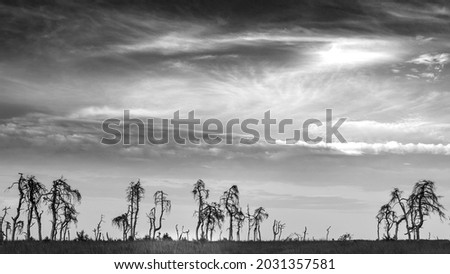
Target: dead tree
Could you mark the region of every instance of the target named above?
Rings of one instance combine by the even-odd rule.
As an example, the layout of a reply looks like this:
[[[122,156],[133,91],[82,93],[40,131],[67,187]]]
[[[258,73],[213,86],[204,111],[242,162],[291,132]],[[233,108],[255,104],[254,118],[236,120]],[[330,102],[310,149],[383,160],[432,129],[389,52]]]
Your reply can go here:
[[[251,230],[253,226],[254,222],[253,217],[254,216],[250,214],[250,212],[249,206],[247,203],[247,209],[246,216],[248,224],[248,230],[247,237],[247,241],[251,240],[250,239]]]
[[[96,241],[100,241],[102,237],[102,233],[101,228],[102,223],[104,223],[104,219],[103,221],[104,216],[102,213],[100,220],[97,225],[95,229],[94,227],[93,233],[94,231],[94,240]]]
[[[153,230],[155,229],[156,225],[155,226],[156,216],[155,217],[156,210],[154,206],[150,211],[150,212],[146,214],[146,215],[148,219],[149,226],[149,230],[148,235],[149,239],[152,239],[153,237]]]
[[[178,224],[174,227],[176,228],[177,238],[178,240],[182,240],[185,239],[189,240],[189,230],[184,231],[184,226],[182,226],[181,231],[180,233],[178,229]],[[183,235],[186,234],[186,238],[183,238]]]
[[[11,239],[12,241],[16,240],[16,231],[18,230],[19,226],[19,220],[24,202],[25,202],[25,190],[26,180],[23,176],[23,173],[19,173],[20,177],[18,181],[13,183],[8,189],[15,187],[13,186],[17,186],[18,191],[19,195],[18,204],[16,208],[16,214],[12,219],[12,224]]]
[[[128,187],[126,191],[127,195],[127,200],[129,203],[130,215],[129,213],[130,220],[131,236],[130,234],[131,239],[135,239],[136,235],[136,230],[138,215],[140,208],[140,203],[144,196],[145,189],[141,186],[140,180],[139,180],[135,183],[136,182],[131,182]]]
[[[169,195],[161,190],[154,193],[154,202],[156,210],[155,209],[155,214],[159,212],[159,217],[158,222],[155,226],[153,230],[153,239],[155,239],[156,232],[159,232],[162,226],[163,216],[169,213],[171,209],[171,201],[166,197]]]
[[[226,211],[229,218],[229,236],[228,240],[233,240],[233,221],[239,205],[239,191],[237,185],[233,185],[233,186],[228,189],[228,190],[224,192],[221,198],[221,203],[224,207]]]
[[[261,239],[261,235],[260,228],[261,224],[264,220],[268,218],[269,214],[267,213],[263,207],[260,207],[256,209],[253,216],[254,224],[254,240],[256,241],[260,241]]]
[[[77,223],[78,222],[77,217],[78,213],[75,209],[74,205],[70,204],[65,204],[63,210],[63,217],[60,221],[59,227],[60,233],[60,241],[70,240],[70,235],[69,226],[73,221],[73,223]]]
[[[5,235],[4,233],[5,237],[5,240],[8,241],[8,234],[9,236],[8,232],[11,231],[11,224],[8,220],[6,223],[5,231]]]
[[[221,228],[221,225],[224,220],[225,216],[223,211],[220,206],[220,204],[214,202],[210,204],[208,203],[207,202],[204,208],[202,213],[206,227],[205,239],[208,240],[212,240],[213,236],[213,230],[214,232],[216,227]]]
[[[116,228],[122,229],[122,240],[125,241],[128,239],[128,234],[130,230],[129,217],[129,209],[127,212],[112,219],[112,225],[118,227]]]
[[[246,217],[241,208],[240,207],[236,213],[235,217],[236,221],[236,231],[237,241],[241,241],[240,232],[244,224]]]
[[[81,196],[80,192],[76,189],[72,188],[62,176],[61,178],[53,181],[51,190],[44,198],[48,204],[49,209],[52,215],[51,226],[50,239],[56,241],[58,229],[60,232],[60,240],[64,239],[68,229],[70,222],[77,222],[76,217],[78,213],[75,209],[75,203],[79,203],[81,200]]]
[[[198,209],[194,212],[196,213],[198,217],[196,229],[196,239],[199,240],[199,231],[201,227],[203,227],[204,223],[204,219],[202,213],[203,210],[206,204],[206,200],[208,199],[209,195],[209,191],[205,186],[205,182],[204,184],[203,180],[199,179],[194,186],[194,190],[193,188],[192,193],[194,195],[194,199],[196,200],[198,204]],[[201,238],[205,238],[204,231],[202,228],[201,233]]]
[[[327,231],[326,236],[326,240],[327,242],[329,238],[329,234],[331,227],[330,225],[326,230]]]
[[[273,227],[272,226],[274,236],[273,241],[279,240],[281,239],[282,231],[283,231],[285,227],[285,223],[282,224],[281,221],[274,220]]]
[[[8,232],[4,233],[3,228],[3,224],[7,215],[7,211],[11,208],[9,207],[4,207],[2,211],[3,211],[3,216],[0,217],[0,241],[1,243],[4,239],[5,236],[7,239],[7,233]],[[7,229],[6,230],[7,232]]]
[[[41,218],[44,210],[39,210],[41,203],[43,200],[44,195],[46,195],[47,190],[43,184],[38,181],[34,176],[28,176],[26,180],[25,187],[25,201],[27,205],[27,229],[26,236],[27,240],[31,239],[31,227],[34,219],[36,220],[38,228],[38,238],[41,242],[42,238],[42,229]]]
[[[376,216],[379,226],[384,220],[386,234],[385,234],[384,238],[388,240],[393,239],[391,236],[390,232],[395,223],[397,223],[397,219],[398,219],[395,211],[393,211],[390,205],[391,204],[386,204],[382,206],[381,207]],[[397,227],[398,229],[398,224]]]

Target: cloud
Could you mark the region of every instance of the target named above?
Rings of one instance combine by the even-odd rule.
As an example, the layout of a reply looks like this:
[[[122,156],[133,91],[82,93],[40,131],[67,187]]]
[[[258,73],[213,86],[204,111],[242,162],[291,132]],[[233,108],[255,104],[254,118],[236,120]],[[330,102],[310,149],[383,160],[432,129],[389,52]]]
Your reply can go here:
[[[424,54],[417,57],[407,62],[417,64],[423,64],[429,66],[439,65],[442,66],[450,62],[450,55],[447,53],[430,54],[428,53],[429,54]]]
[[[415,144],[409,143],[405,144],[394,141],[383,143],[369,143],[359,142],[337,143],[326,143],[322,142],[317,144],[310,144],[303,142],[296,143],[297,146],[304,147],[319,151],[321,150],[325,150],[331,153],[334,152],[342,153],[346,155],[369,155],[392,154],[399,154],[403,155],[410,154],[421,154],[444,155],[450,155],[450,144],[425,144],[421,143]]]

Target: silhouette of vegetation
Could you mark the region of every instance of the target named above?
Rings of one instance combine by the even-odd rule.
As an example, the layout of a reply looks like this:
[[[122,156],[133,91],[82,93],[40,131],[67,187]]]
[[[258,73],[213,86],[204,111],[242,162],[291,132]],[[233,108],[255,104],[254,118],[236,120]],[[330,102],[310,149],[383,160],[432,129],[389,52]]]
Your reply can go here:
[[[3,224],[7,215],[7,211],[11,208],[6,206],[2,209],[3,212],[3,216],[0,216],[0,241],[1,243],[4,239],[7,240],[7,229],[4,233],[3,228]]]
[[[326,236],[326,241],[330,240],[329,239],[329,234],[331,227],[330,225],[326,230],[327,231]]]
[[[443,206],[438,200],[442,197],[436,195],[436,188],[434,182],[427,180],[421,180],[415,184],[412,193],[409,198],[408,201],[410,216],[412,226],[412,230],[415,236],[415,239],[420,240],[420,230],[423,226],[426,217],[433,213],[437,213],[441,220],[446,217],[443,210],[445,210]]]
[[[35,219],[37,223],[38,229],[38,238],[41,242],[42,238],[42,227],[41,218],[44,211],[42,209],[40,212],[40,206],[43,201],[43,198],[47,191],[46,187],[42,183],[38,182],[34,176],[28,176],[24,185],[25,197],[25,202],[27,205],[27,215],[28,213],[27,222],[27,228],[26,237],[29,241],[31,238],[31,227],[33,223],[33,219]]]
[[[159,213],[159,216],[158,221],[153,230],[153,239],[155,239],[155,234],[161,230],[162,226],[163,216],[164,216],[170,212],[171,208],[171,201],[166,197],[169,195],[161,190],[155,192],[154,197],[154,202],[156,210],[155,209],[155,214]]]
[[[253,215],[253,219],[254,225],[253,224],[254,230],[254,240],[256,241],[260,241],[261,239],[261,234],[260,227],[262,222],[269,217],[269,215],[265,210],[263,207],[260,207],[256,209]]]
[[[103,222],[104,224],[104,219],[103,221],[104,215],[102,214],[99,222],[96,227],[96,229],[95,227],[93,231],[94,233],[94,238],[97,242],[98,241],[102,240],[102,231],[101,226]]]
[[[205,221],[204,216],[202,213],[206,204],[206,200],[208,199],[209,195],[209,191],[210,190],[206,189],[205,184],[203,180],[199,179],[194,185],[194,189],[192,191],[193,196],[194,194],[194,199],[197,201],[198,205],[198,209],[195,213],[198,217],[196,229],[196,239],[199,240],[199,231],[202,226],[203,226]],[[205,238],[204,230],[202,228],[200,238]]]
[[[406,234],[409,240],[413,239],[418,240],[420,239],[420,231],[427,217],[434,213],[435,213],[440,217],[441,221],[445,218],[444,207],[440,202],[441,196],[436,195],[436,187],[434,182],[429,180],[419,180],[414,186],[411,194],[407,199],[402,196],[403,192],[396,188],[390,194],[391,198],[389,202],[381,207],[376,216],[377,222],[377,238],[380,239],[380,234],[379,232],[381,223],[384,223],[385,232],[384,239],[390,240],[394,240],[398,239],[399,226],[403,222],[405,222]],[[394,207],[400,207],[401,213],[397,214]],[[390,230],[395,226],[395,231],[393,236],[391,236]]]
[[[25,188],[26,180],[23,176],[23,173],[19,173],[20,176],[17,182],[12,183],[12,185],[7,189],[10,189],[16,186],[19,194],[17,207],[16,208],[16,214],[12,219],[12,230],[11,239],[13,242],[16,238],[16,234],[17,230],[23,231],[22,230],[23,226],[23,222],[19,221],[19,220],[24,202],[25,198]]]
[[[229,218],[229,235],[228,240],[233,240],[233,222],[238,211],[239,201],[239,191],[237,185],[233,185],[233,186],[228,189],[228,190],[224,192],[221,198],[221,203],[224,207]]]
[[[284,229],[286,225],[285,223],[281,223],[281,221],[277,221],[275,218],[272,229],[274,237],[273,236],[273,241],[280,240],[281,238],[282,232]]]
[[[82,198],[80,192],[76,189],[72,188],[62,176],[61,178],[53,181],[51,190],[44,198],[48,204],[49,209],[52,215],[50,239],[55,241],[57,238],[58,230],[59,228],[59,240],[65,240],[68,236],[68,230],[69,226],[72,222],[77,224],[77,217],[78,213],[75,208],[75,204],[80,202]]]
[[[136,183],[131,181],[126,191],[127,196],[127,200],[129,203],[129,213],[130,223],[129,221],[130,229],[130,236],[133,240],[136,236],[136,229],[139,211],[140,209],[140,203],[144,196],[145,191],[141,184],[139,179]]]
[[[128,212],[118,216],[112,219],[112,225],[122,230],[122,240],[125,241],[128,239],[128,234],[130,230],[130,225],[128,220],[129,212],[128,210]]]
[[[32,175],[25,176],[19,172],[19,179],[8,187],[8,190],[17,189],[18,201],[10,223],[7,218],[10,207],[3,208],[0,218],[0,242],[16,241],[20,238],[33,241],[32,228],[36,224],[38,239],[42,242],[42,217],[44,213],[43,206],[49,208],[51,226],[50,235],[45,241],[65,241],[70,240],[70,225],[78,222],[78,214],[75,205],[81,201],[81,193],[68,184],[63,177],[53,181],[49,190]],[[192,192],[196,205],[196,209],[194,213],[196,217],[195,238],[202,242],[213,241],[215,233],[219,233],[218,241],[242,241],[242,231],[247,221],[247,241],[262,241],[261,225],[269,216],[264,207],[258,207],[251,213],[248,203],[245,212],[239,205],[240,193],[237,185],[233,185],[227,190],[223,192],[218,203],[208,201],[210,192],[207,188],[203,180],[199,179],[194,185]],[[409,239],[421,240],[420,233],[427,219],[434,214],[438,215],[442,221],[445,217],[445,209],[441,202],[442,197],[437,194],[435,183],[429,180],[421,180],[414,184],[410,195],[406,196],[396,187],[390,193],[390,197],[387,203],[381,206],[375,217],[377,221],[377,239],[392,240],[398,240],[401,226]],[[141,206],[145,191],[139,180],[130,183],[126,189],[127,212],[113,218],[111,224],[122,231],[122,241],[130,241],[139,240],[137,226]],[[161,190],[157,190],[153,196],[154,205],[146,215],[148,219],[149,229],[145,239],[164,241],[172,241],[171,236],[166,232],[162,232],[164,219],[171,210],[172,202],[168,198],[168,194]],[[85,242],[90,241],[100,242],[105,241],[103,230],[104,217],[103,213],[94,228],[92,240],[83,230],[76,233],[75,241]],[[286,224],[274,218],[272,227],[273,241],[282,241],[282,236]],[[306,225],[303,233],[291,233],[283,241],[307,241],[308,229]],[[189,240],[189,229],[176,225],[176,241]],[[339,236],[338,241],[349,241],[353,238],[349,232]],[[227,222],[228,238],[222,238],[222,228],[225,221]],[[331,225],[326,230],[326,241],[328,241]],[[106,237],[109,242],[115,240],[106,233]],[[431,239],[431,232],[427,238]],[[310,241],[315,241],[314,236]]]
[[[396,213],[392,209],[390,205],[391,204],[386,204],[382,206],[381,207],[376,217],[378,221],[378,230],[377,234],[379,240],[379,228],[380,224],[384,222],[385,234],[383,238],[387,240],[393,239],[391,236],[390,232],[393,226],[397,223],[397,218],[398,220]],[[395,234],[394,239],[398,238]],[[398,231],[398,229],[397,228],[396,231],[396,235]]]
[[[210,204],[208,203],[207,202],[202,211],[202,215],[203,215],[202,219],[204,219],[206,223],[204,236],[206,240],[212,240],[213,238],[213,231],[214,233],[216,227],[221,228],[221,224],[224,220],[225,216],[223,211],[220,207],[220,205],[214,202]]]

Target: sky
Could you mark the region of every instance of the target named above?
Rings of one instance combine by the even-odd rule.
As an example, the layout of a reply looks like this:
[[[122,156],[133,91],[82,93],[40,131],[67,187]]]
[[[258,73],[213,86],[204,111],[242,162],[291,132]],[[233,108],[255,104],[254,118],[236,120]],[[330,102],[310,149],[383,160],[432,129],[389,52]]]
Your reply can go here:
[[[348,232],[358,239],[376,239],[376,214],[380,206],[388,201],[390,192],[395,186],[409,194],[415,182],[425,179],[434,180],[445,207],[450,209],[450,113],[448,109],[450,101],[450,5],[445,1],[287,1],[252,0],[128,1],[126,5],[116,1],[41,1],[1,1],[0,11],[0,189],[5,189],[18,178],[18,172],[34,175],[47,186],[62,176],[83,195],[78,224],[71,230],[92,232],[101,215],[105,216],[104,232],[120,238],[121,232],[111,226],[110,220],[126,211],[125,190],[130,182],[140,179],[146,190],[138,226],[139,237],[147,234],[148,224],[145,215],[153,205],[152,194],[159,189],[167,192],[172,202],[172,211],[165,219],[162,231],[175,236],[175,225],[186,226],[194,236],[196,204],[191,193],[193,185],[198,179],[204,180],[211,193],[210,201],[218,201],[222,193],[235,183],[239,188],[242,208],[249,204],[251,211],[262,205],[270,215],[262,226],[263,239],[271,239],[273,219],[280,220],[287,224],[283,236],[302,232],[307,225],[309,239],[324,239],[328,226],[331,239]],[[262,140],[252,145],[167,144],[163,145],[102,145],[101,121],[120,116],[126,108],[137,118],[170,118],[176,110],[183,118],[193,109],[199,119],[217,118],[225,122],[233,118],[262,118],[269,109],[273,117],[301,122],[311,118],[325,119],[325,109],[332,109],[335,118],[348,118],[339,130],[348,143],[316,144],[268,144]],[[422,237],[450,238],[449,221],[433,217],[424,224]],[[0,207],[17,204],[15,191],[0,192]],[[44,223],[44,235],[50,227],[48,219]]]

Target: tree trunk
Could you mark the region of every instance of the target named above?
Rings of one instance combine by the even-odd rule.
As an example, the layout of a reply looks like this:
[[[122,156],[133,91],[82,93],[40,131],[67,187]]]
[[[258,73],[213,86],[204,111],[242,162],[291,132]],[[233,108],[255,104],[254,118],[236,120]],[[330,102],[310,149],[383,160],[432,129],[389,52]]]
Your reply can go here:
[[[231,211],[228,211],[230,219],[229,228],[229,240],[232,241],[233,239],[233,216]]]
[[[16,216],[11,219],[13,220],[12,227],[12,241],[13,241],[17,238],[15,237],[17,226],[18,220],[20,216],[22,204],[23,204],[24,197],[24,193],[22,188],[22,184],[23,178],[22,175],[18,182],[19,200],[16,212]]]

